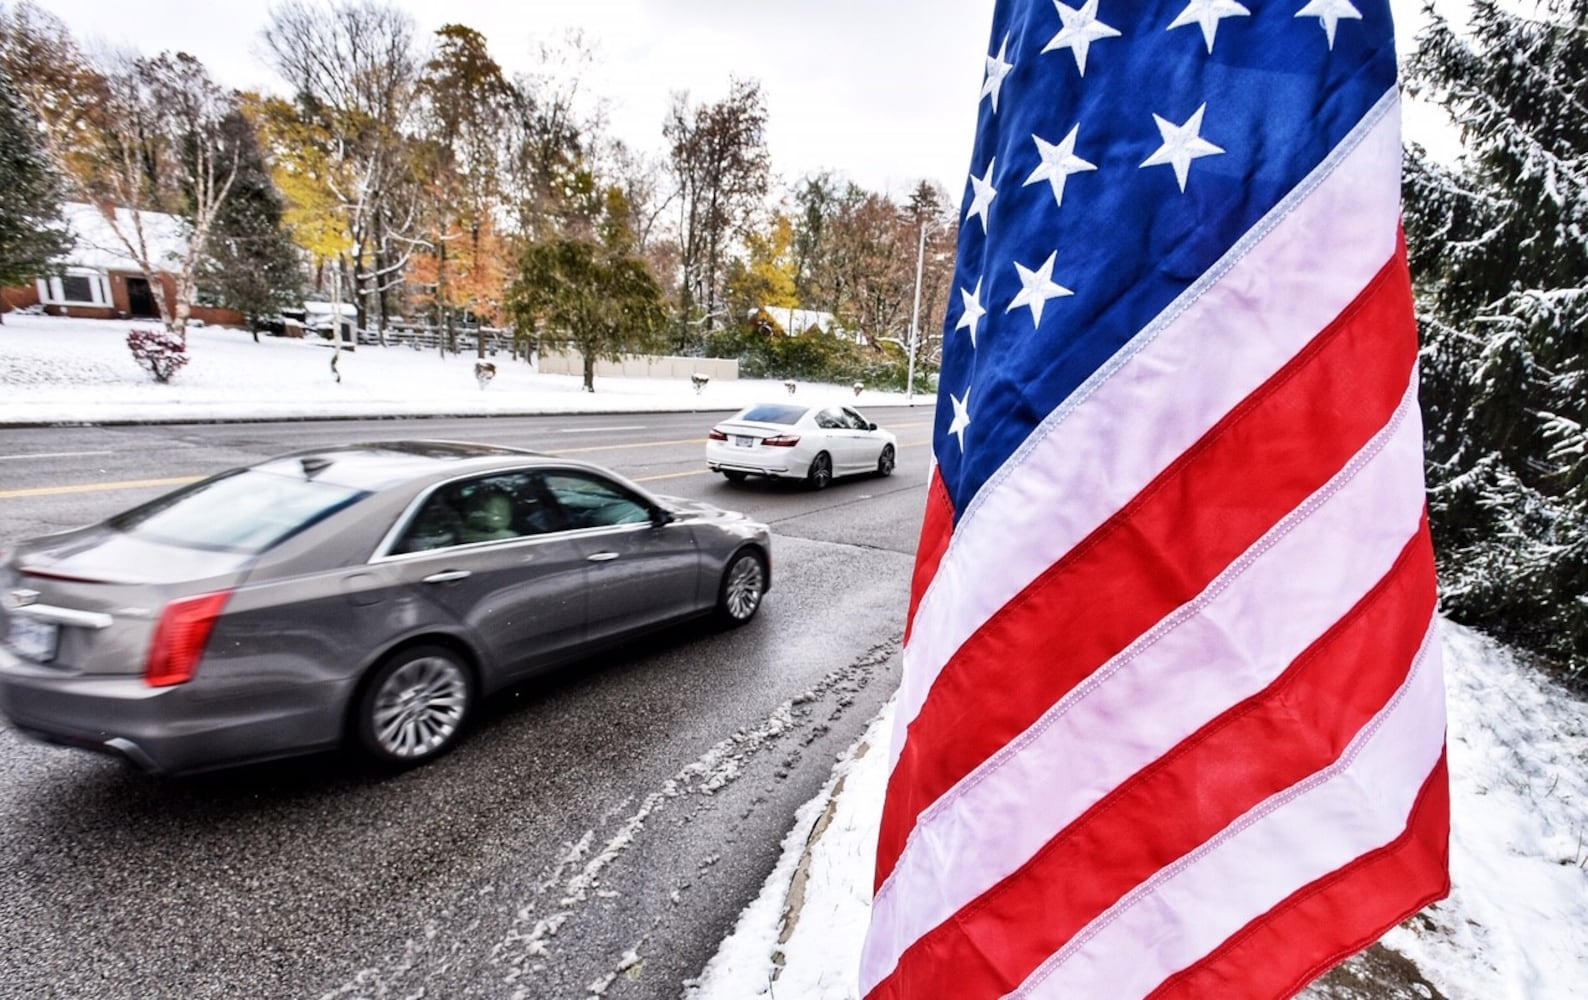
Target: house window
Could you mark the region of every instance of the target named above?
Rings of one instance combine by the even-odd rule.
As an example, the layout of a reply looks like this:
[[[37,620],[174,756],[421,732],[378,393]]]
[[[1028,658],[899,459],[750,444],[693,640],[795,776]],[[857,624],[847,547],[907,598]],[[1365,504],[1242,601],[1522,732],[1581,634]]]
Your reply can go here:
[[[60,280],[62,301],[74,303],[94,303],[95,299],[92,279],[86,275],[63,275]]]

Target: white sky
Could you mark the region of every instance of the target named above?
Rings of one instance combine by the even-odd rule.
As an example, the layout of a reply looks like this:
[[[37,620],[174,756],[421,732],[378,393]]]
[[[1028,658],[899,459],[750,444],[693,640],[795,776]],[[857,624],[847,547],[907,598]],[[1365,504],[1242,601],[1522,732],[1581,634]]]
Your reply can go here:
[[[994,0],[531,0],[461,4],[439,0],[397,0],[414,18],[421,37],[454,20],[483,32],[495,57],[509,72],[528,70],[540,44],[557,41],[567,28],[579,28],[597,45],[599,61],[585,76],[585,89],[607,100],[613,133],[638,151],[658,156],[662,149],[661,125],[673,91],[686,90],[697,103],[720,99],[732,74],[761,80],[769,107],[768,139],[775,170],[786,183],[825,168],[872,189],[903,195],[922,177],[940,182],[957,198],[965,182]],[[269,6],[256,0],[144,0],[133,18],[120,0],[43,0],[43,5],[65,21],[80,41],[152,53],[161,47],[189,52],[202,60],[220,81],[239,88],[283,89],[264,57],[260,34]],[[1420,21],[1420,0],[1392,0],[1405,52]],[[1423,134],[1438,123],[1413,109],[1407,112],[1408,135],[1436,147]],[[1463,0],[1442,0],[1442,6],[1460,6]]]
[[[921,178],[935,179],[957,193],[966,175],[993,0],[538,0],[462,4],[428,0],[400,0],[424,36],[452,20],[483,32],[497,61],[511,72],[527,70],[540,44],[558,41],[566,28],[581,28],[597,46],[599,63],[585,74],[585,89],[608,100],[613,133],[638,150],[655,155],[662,150],[661,126],[673,91],[686,90],[697,103],[724,97],[731,74],[761,80],[768,103],[768,138],[776,172],[788,182],[814,170],[831,169],[869,188],[903,193]],[[152,53],[159,47],[186,51],[200,58],[220,81],[239,88],[283,89],[264,56],[260,33],[269,15],[267,3],[184,0],[146,0],[133,18],[120,0],[44,0],[44,6],[63,19],[79,40]]]

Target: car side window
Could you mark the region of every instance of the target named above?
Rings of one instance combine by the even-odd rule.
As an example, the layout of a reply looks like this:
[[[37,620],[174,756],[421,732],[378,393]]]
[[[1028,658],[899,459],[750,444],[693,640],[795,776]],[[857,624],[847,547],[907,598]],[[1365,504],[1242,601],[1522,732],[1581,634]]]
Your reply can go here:
[[[562,525],[556,505],[549,500],[534,475],[524,472],[505,473],[445,484],[432,492],[412,519],[393,551],[403,553],[527,537],[559,529]]]
[[[650,507],[617,484],[592,474],[581,471],[569,470],[545,473],[544,480],[547,491],[554,498],[569,528],[585,528],[649,522],[652,516]]]
[[[870,429],[870,422],[860,415],[857,411],[847,407],[843,407],[843,414],[847,424],[851,428],[857,430],[866,431]]]
[[[828,408],[818,412],[815,419],[818,426],[825,429],[845,429],[847,424],[841,412],[835,408]]]

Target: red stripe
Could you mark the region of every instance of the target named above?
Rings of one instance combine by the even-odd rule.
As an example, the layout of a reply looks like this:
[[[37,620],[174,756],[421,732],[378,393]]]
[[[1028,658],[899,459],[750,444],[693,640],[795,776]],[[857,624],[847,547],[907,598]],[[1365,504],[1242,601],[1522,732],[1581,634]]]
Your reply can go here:
[[[902,755],[889,778],[878,844],[877,884],[891,872],[919,813],[1044,713],[1049,707],[1137,637],[1204,589],[1214,577],[1346,464],[1387,422],[1402,399],[1416,358],[1415,324],[1404,254],[1397,254],[1334,324],[1226,417],[1127,505],[995,614],[952,658],[939,674],[919,714],[909,725]]]
[[[1337,963],[1374,943],[1388,930],[1427,905],[1449,895],[1448,856],[1450,802],[1447,755],[1443,755],[1421,791],[1406,831],[1396,840],[1303,889],[1241,931],[1203,961],[1169,979],[1150,995],[1151,1000],[1177,1000],[1181,998],[1274,998],[1291,996]]]
[[[1201,845],[1261,802],[1330,765],[1403,684],[1435,610],[1436,590],[1431,546],[1425,522],[1387,575],[1342,620],[1304,652],[1272,686],[1229,710],[1113,791],[1048,843],[1015,873],[915,943],[901,959],[895,973],[871,994],[872,999],[932,996],[932,984],[952,971],[958,996],[998,996],[1016,987],[1070,938],[1136,886]]]
[[[940,466],[934,464],[932,472],[911,586],[904,641],[908,643],[911,629],[922,597],[935,574],[952,536],[954,513],[951,497],[942,478]]]

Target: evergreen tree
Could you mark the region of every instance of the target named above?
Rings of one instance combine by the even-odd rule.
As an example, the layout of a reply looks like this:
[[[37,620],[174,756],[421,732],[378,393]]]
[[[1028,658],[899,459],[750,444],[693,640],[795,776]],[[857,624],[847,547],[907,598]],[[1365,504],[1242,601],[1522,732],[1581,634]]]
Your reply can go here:
[[[50,168],[40,142],[36,118],[27,111],[11,79],[0,70],[0,286],[25,284],[49,270],[52,261],[68,251],[71,239],[60,219],[60,191],[58,179]]]
[[[1413,146],[1405,178],[1406,225],[1423,330],[1422,395],[1428,425],[1430,506],[1448,613],[1554,657],[1581,681],[1588,662],[1588,361],[1583,352],[1588,302],[1588,0],[1542,0],[1526,10],[1488,0],[1473,0],[1469,28],[1458,34],[1433,8],[1410,72],[1412,87],[1442,104],[1463,133],[1465,155],[1451,167],[1434,163]]]
[[[257,339],[258,319],[302,302],[302,272],[298,252],[283,227],[284,200],[275,187],[262,154],[253,124],[240,112],[233,112],[221,125],[227,142],[236,149],[238,171],[229,196],[215,219],[200,274],[206,297],[246,314]]]

